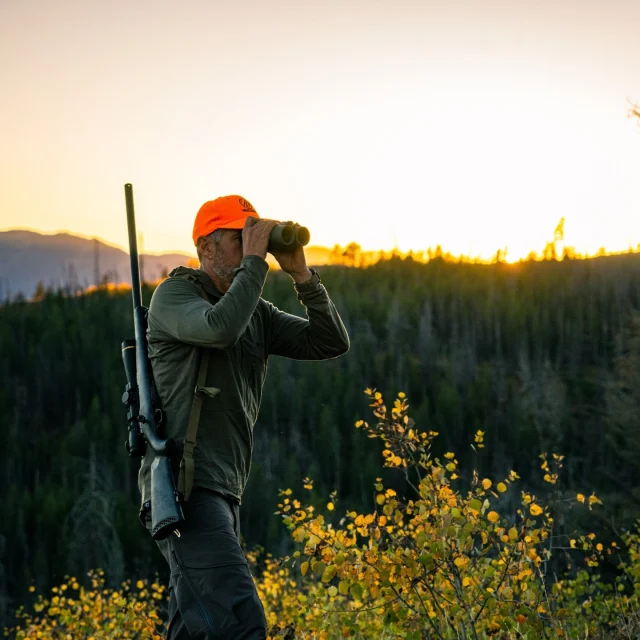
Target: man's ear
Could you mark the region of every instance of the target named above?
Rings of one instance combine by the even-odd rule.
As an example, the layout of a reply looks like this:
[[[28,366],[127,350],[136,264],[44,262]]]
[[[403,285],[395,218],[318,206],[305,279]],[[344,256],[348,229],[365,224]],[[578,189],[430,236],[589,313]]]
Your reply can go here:
[[[202,258],[212,259],[212,253],[211,244],[206,236],[200,236],[197,241],[197,254]]]

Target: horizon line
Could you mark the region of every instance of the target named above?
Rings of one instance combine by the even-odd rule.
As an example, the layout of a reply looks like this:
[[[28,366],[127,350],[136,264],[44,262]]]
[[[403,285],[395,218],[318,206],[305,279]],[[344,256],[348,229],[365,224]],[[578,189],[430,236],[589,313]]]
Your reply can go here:
[[[402,252],[397,245],[389,249],[380,248],[372,249],[363,248],[357,241],[353,240],[343,246],[337,243],[332,247],[321,245],[307,245],[306,250],[316,249],[331,252],[337,247],[344,250],[353,245],[357,245],[359,255],[371,257],[375,254],[384,254],[419,257],[427,257],[433,253],[449,260],[473,263],[489,263],[500,261],[511,264],[531,260],[544,259],[545,249],[537,250],[531,249],[527,255],[514,259],[508,259],[508,246],[494,250],[491,258],[483,258],[478,255],[456,254],[449,251],[441,244],[422,249],[410,249]],[[55,231],[44,231],[27,227],[12,227],[8,228],[0,228],[0,233],[16,231],[21,231],[43,236],[67,235],[89,241],[97,240],[108,247],[120,250],[129,256],[129,250],[125,247],[107,240],[97,235],[91,236],[65,229],[59,229]],[[565,249],[571,252],[573,259],[586,259],[600,257],[608,255],[615,255],[640,253],[640,241],[634,246],[628,245],[626,249],[611,250],[601,247],[594,253],[583,253],[579,251],[573,245],[568,245],[561,241],[562,248],[560,260],[564,257]],[[140,254],[159,257],[165,255],[179,255],[191,258],[197,258],[196,252],[188,253],[183,250],[144,251]],[[556,242],[549,240],[547,246],[556,244]]]

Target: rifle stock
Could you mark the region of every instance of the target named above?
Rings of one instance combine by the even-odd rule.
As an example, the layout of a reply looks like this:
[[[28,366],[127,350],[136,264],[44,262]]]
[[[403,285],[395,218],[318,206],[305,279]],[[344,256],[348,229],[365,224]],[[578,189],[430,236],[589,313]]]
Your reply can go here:
[[[141,435],[152,450],[154,457],[151,467],[151,532],[153,539],[162,540],[178,529],[184,518],[172,471],[170,457],[178,450],[174,439],[163,439],[158,432],[158,422],[162,414],[161,409],[154,401],[151,366],[148,355],[147,336],[147,310],[142,304],[132,184],[126,183],[125,188],[132,284],[133,312],[135,335],[135,362],[131,357],[130,350],[133,345],[128,341],[123,342],[123,359],[128,382],[123,401],[129,408],[129,440],[127,445],[130,455],[142,455],[145,449]],[[135,382],[132,378],[135,365]]]

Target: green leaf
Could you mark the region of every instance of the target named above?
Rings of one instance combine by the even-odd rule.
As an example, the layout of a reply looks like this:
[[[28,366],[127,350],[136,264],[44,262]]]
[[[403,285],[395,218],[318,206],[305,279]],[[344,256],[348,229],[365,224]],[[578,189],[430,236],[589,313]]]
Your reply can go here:
[[[337,568],[335,565],[327,565],[322,574],[321,581],[326,583],[331,581],[336,574]]]
[[[424,553],[419,556],[418,561],[427,568],[430,569],[432,568],[434,564],[433,559],[433,555],[431,554]]]
[[[353,584],[352,584],[349,590],[350,595],[355,599],[359,600],[363,598],[362,597],[363,591],[361,586],[359,583],[355,583]]]

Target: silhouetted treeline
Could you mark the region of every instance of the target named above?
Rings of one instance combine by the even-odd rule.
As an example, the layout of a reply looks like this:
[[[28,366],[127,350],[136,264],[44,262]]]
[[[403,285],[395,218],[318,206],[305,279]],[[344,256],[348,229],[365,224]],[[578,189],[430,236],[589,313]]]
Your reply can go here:
[[[583,525],[607,533],[629,525],[640,513],[640,255],[625,255],[592,259],[481,265],[433,260],[426,264],[396,258],[362,269],[334,266],[318,268],[351,336],[351,352],[338,360],[314,364],[271,357],[259,421],[255,429],[254,460],[242,510],[242,531],[249,547],[259,544],[276,555],[288,553],[288,537],[275,512],[279,487],[301,492],[303,477],[315,479],[313,495],[321,505],[335,488],[341,508],[371,509],[371,481],[381,473],[379,442],[365,439],[353,422],[371,417],[363,389],[375,386],[390,403],[399,390],[407,393],[418,428],[439,431],[435,454],[455,450],[464,472],[477,464],[482,473],[496,478],[516,469],[524,485],[541,495],[550,486],[540,481],[539,452],[554,451],[566,455],[560,489],[569,495],[594,489],[605,505],[580,523],[577,510],[560,513],[558,528]],[[163,560],[138,520],[137,467],[125,452],[126,422],[120,399],[125,385],[119,343],[133,334],[130,292],[100,291],[70,298],[50,291],[38,302],[19,302],[0,307],[0,428],[3,454],[0,469],[0,624],[6,623],[15,606],[28,602],[30,583],[41,593],[68,574],[80,575],[95,566],[104,568],[110,581],[165,572]],[[262,295],[287,312],[304,314],[288,275],[271,272]],[[485,431],[486,448],[476,452],[469,446],[477,429]],[[142,296],[147,304],[152,292],[147,286]]]

